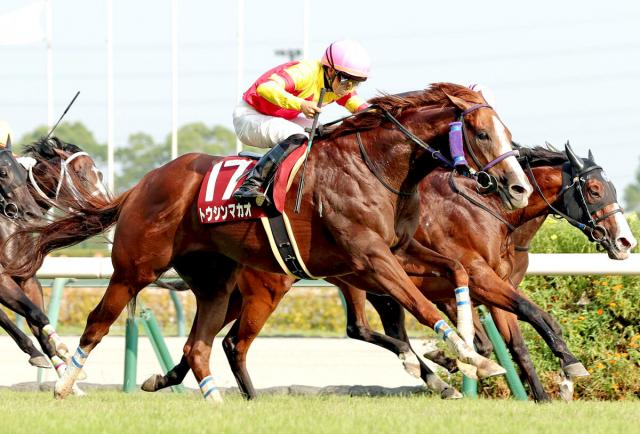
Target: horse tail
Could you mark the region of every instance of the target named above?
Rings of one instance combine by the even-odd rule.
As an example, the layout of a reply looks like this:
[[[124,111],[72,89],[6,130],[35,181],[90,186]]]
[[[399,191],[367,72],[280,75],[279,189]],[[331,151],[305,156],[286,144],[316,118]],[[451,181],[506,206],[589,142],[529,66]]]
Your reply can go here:
[[[25,225],[9,237],[2,250],[0,260],[5,267],[5,273],[12,276],[21,277],[32,277],[42,265],[45,256],[54,250],[74,245],[85,240],[90,237],[103,233],[117,222],[121,209],[132,190],[128,190],[107,204],[74,206],[73,213],[63,218],[54,221],[46,225]]]

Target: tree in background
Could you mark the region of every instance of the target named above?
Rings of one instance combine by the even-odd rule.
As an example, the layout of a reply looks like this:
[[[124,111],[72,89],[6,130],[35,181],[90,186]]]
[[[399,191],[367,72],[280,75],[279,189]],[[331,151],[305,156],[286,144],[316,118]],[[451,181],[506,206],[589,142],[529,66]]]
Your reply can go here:
[[[145,133],[140,132],[129,135],[128,146],[117,148],[115,158],[118,164],[118,172],[116,178],[116,186],[117,194],[125,191],[133,186],[148,172],[170,161],[171,137],[170,133],[163,143],[155,143],[152,137]],[[230,130],[222,126],[214,126],[210,128],[201,122],[194,122],[182,126],[178,131],[179,155],[191,152],[200,152],[218,155],[226,155],[234,150],[236,135]]]
[[[75,144],[88,153],[101,168],[106,164],[107,156],[107,148],[105,144],[101,144],[97,142],[92,132],[81,122],[64,122],[59,125],[54,132],[55,136],[66,142]],[[23,146],[34,142],[42,137],[47,135],[49,131],[49,127],[45,125],[40,125],[32,131],[25,134],[20,138],[19,143],[21,146],[20,151]]]

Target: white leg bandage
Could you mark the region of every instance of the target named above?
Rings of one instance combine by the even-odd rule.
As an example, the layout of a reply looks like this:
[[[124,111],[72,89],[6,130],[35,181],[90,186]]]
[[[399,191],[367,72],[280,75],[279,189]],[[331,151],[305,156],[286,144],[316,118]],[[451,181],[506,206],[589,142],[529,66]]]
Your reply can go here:
[[[471,303],[469,289],[468,287],[460,287],[455,289],[455,293],[457,309],[457,329],[463,339],[469,346],[473,347],[474,330]]]
[[[211,375],[204,378],[199,384],[202,393],[205,400],[212,400],[216,402],[222,402],[223,400],[219,390],[216,386],[213,377]]]

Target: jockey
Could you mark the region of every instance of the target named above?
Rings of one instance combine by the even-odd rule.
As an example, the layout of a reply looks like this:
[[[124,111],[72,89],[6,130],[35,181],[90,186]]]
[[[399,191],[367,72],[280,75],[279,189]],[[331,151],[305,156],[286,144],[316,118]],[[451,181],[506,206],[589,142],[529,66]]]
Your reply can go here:
[[[335,101],[353,113],[365,108],[369,105],[356,93],[356,87],[368,78],[370,66],[369,56],[361,45],[351,40],[341,40],[332,43],[326,50],[321,60],[305,60],[289,62],[278,66],[264,73],[244,94],[242,99],[233,112],[233,124],[238,139],[246,145],[264,148],[273,148],[262,157],[249,174],[242,185],[234,194],[234,198],[240,202],[250,201],[262,195],[260,189],[264,183],[270,179],[281,161],[295,149],[304,144],[309,137],[305,129],[311,126],[314,115],[322,111],[317,104],[322,87],[327,89],[323,103],[327,104]]]

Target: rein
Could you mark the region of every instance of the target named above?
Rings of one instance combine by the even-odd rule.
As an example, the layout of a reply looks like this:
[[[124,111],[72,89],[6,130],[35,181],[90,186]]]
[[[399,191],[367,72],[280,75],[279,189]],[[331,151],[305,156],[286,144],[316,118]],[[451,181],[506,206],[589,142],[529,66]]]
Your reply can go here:
[[[449,184],[453,192],[461,196],[474,205],[478,207],[491,215],[501,222],[506,225],[510,232],[514,232],[517,228],[514,226],[500,215],[490,208],[485,205],[480,201],[474,198],[461,190],[455,182],[455,171],[451,171],[449,178]]]
[[[355,116],[366,111],[376,110],[380,110],[386,119],[396,126],[397,129],[407,138],[415,144],[431,154],[432,158],[438,160],[446,167],[451,169],[455,168],[454,163],[446,157],[438,150],[432,147],[414,134],[409,130],[396,118],[387,110],[376,105],[372,105],[358,113],[335,121],[325,125],[330,125],[351,117]],[[465,147],[469,150],[472,157],[477,166],[482,168],[478,173],[471,170],[471,174],[482,187],[483,184],[478,181],[478,176],[483,174],[491,181],[491,185],[497,186],[497,182],[494,177],[486,172],[486,171],[508,157],[519,155],[517,150],[511,150],[501,155],[483,167],[479,162],[472,149],[468,144],[468,140],[464,126],[464,117],[468,114],[480,108],[492,108],[487,104],[476,104],[463,111],[458,118],[463,127]],[[403,196],[410,196],[417,191],[417,187],[411,191],[402,191],[394,188],[387,183],[376,169],[372,161],[367,153],[361,138],[360,132],[356,130],[356,137],[363,160],[369,169],[385,188],[395,194]]]
[[[575,188],[579,194],[579,199],[578,204],[589,218],[586,224],[579,221],[560,211],[551,204],[544,195],[535,178],[528,158],[525,158],[526,167],[536,191],[542,198],[553,213],[567,220],[570,224],[587,233],[596,242],[606,248],[611,243],[607,240],[608,234],[607,229],[597,223],[618,212],[623,213],[622,207],[597,218],[592,217],[597,210],[592,213],[589,209],[582,190],[583,185],[585,181],[582,175],[596,169],[601,169],[598,165],[581,172],[574,176],[571,184],[563,187],[557,196],[559,198],[565,195],[571,190]]]

